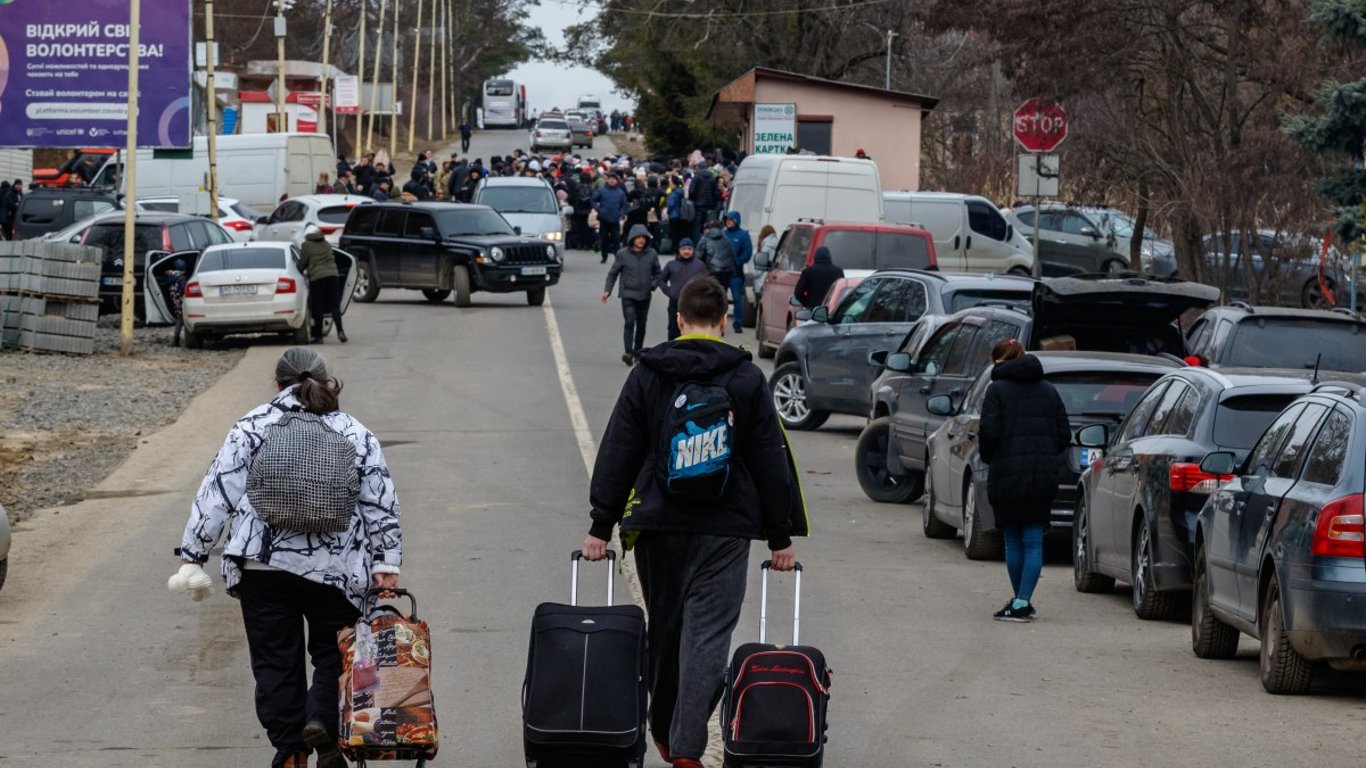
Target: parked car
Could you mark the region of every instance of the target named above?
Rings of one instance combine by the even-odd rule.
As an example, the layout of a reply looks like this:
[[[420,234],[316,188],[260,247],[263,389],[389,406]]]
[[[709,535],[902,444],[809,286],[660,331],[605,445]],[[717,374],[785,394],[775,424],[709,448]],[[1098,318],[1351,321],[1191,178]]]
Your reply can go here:
[[[1174,322],[1185,311],[1209,307],[1219,292],[1208,286],[1169,279],[1093,277],[1045,278],[1035,284],[1029,311],[1015,307],[981,306],[954,313],[932,328],[917,328],[884,363],[885,371],[874,382],[868,430],[887,432],[885,492],[869,497],[908,500],[919,495],[927,460],[926,440],[944,418],[927,410],[927,399],[936,394],[962,395],[990,361],[990,347],[1005,338],[1018,338],[1027,349],[1099,351],[1185,356],[1184,340]],[[866,466],[871,457],[856,451],[856,466]],[[860,439],[860,446],[875,446],[877,441]]]
[[[760,252],[755,259],[756,269],[762,271],[763,286],[756,317],[756,333],[759,357],[771,357],[787,333],[796,323],[796,307],[790,301],[802,270],[813,264],[815,251],[822,246],[830,248],[833,262],[847,271],[900,268],[913,269],[937,269],[934,245],[928,232],[915,226],[891,224],[837,223],[812,220],[796,222],[783,233],[776,254],[772,257]]]
[[[573,132],[568,122],[560,116],[544,117],[537,121],[531,132],[530,139],[531,152],[535,153],[547,148],[568,150],[573,151]]]
[[[833,315],[836,309],[849,293],[855,289],[869,275],[864,275],[862,271],[854,271],[853,275],[846,273],[845,277],[837,279],[830,287],[825,298],[821,303],[829,315]],[[798,326],[810,324],[816,322],[808,316],[805,320],[798,320]],[[799,310],[798,315],[802,314]]]
[[[1273,303],[1288,307],[1327,308],[1349,305],[1345,258],[1331,248],[1326,259],[1322,258],[1322,241],[1311,237],[1264,229],[1251,233],[1244,248],[1244,232],[1213,233],[1204,238],[1202,248],[1208,283],[1226,290],[1226,301],[1240,300],[1258,304]],[[1178,269],[1174,254],[1155,256],[1150,271],[1154,274],[1176,276]],[[1250,262],[1252,268],[1250,292],[1246,266]],[[1329,294],[1335,297],[1336,304],[1326,299]]]
[[[812,320],[789,331],[778,350],[770,382],[776,409],[786,429],[816,429],[833,413],[863,415],[869,411],[871,384],[881,370],[872,357],[896,349],[915,322],[925,315],[943,315],[988,302],[1025,303],[1030,299],[1034,281],[1020,277],[964,275],[914,270],[882,270],[861,281],[831,313],[824,306],[798,312],[796,318]]]
[[[964,395],[936,394],[927,400],[927,410],[946,419],[927,439],[928,460],[924,483],[923,533],[930,538],[948,538],[962,531],[965,555],[971,559],[995,559],[1001,557],[1003,541],[987,493],[987,464],[980,458],[977,440],[983,403],[991,378],[991,368],[984,369]],[[1117,425],[1155,380],[1182,364],[1168,358],[1101,352],[1038,352],[1045,379],[1058,390],[1074,430],[1100,419]],[[1089,465],[1088,449],[1075,446],[1068,449],[1058,475],[1059,489],[1052,508],[1051,522],[1054,528],[1071,528],[1079,473]],[[886,467],[876,463],[860,466],[860,483],[875,479]],[[866,432],[863,439],[886,440],[886,432]],[[874,481],[870,489],[875,493],[885,486]],[[875,449],[863,453],[873,456]]]
[[[261,214],[234,198],[219,197],[218,203],[217,220],[218,224],[228,231],[235,242],[246,242],[252,239],[256,221],[261,218]],[[138,210],[176,213],[180,212],[181,202],[178,198],[150,198],[137,200]]]
[[[356,301],[373,302],[382,288],[420,289],[427,300],[437,304],[455,292],[455,306],[469,307],[474,290],[498,293],[525,292],[529,305],[542,305],[547,287],[558,282],[563,267],[556,246],[542,239],[519,236],[499,213],[484,205],[431,202],[410,203],[390,202],[358,207],[348,219],[340,241],[341,249],[357,257]]]
[[[27,192],[20,201],[15,222],[15,240],[21,240],[41,237],[92,216],[121,209],[120,197],[111,191],[81,187],[62,188],[36,187]]]
[[[1081,592],[1110,592],[1116,580],[1131,584],[1134,613],[1141,619],[1167,619],[1183,610],[1191,582],[1191,562],[1195,516],[1220,480],[1198,469],[1204,454],[1221,449],[1243,457],[1278,412],[1312,387],[1310,372],[1238,369],[1217,371],[1192,366],[1167,375],[1146,394],[1121,425],[1090,425],[1079,433],[1079,441],[1090,453],[1091,465],[1078,490],[1073,542],[1075,587]]]
[[[563,261],[567,216],[572,214],[572,206],[561,206],[552,187],[544,179],[523,177],[489,177],[479,182],[472,202],[490,207],[496,211],[520,234],[531,237],[537,237],[554,244],[559,260]]]
[[[1215,493],[1196,518],[1191,642],[1195,654],[1203,658],[1226,659],[1236,655],[1240,632],[1261,640],[1259,671],[1264,690],[1280,695],[1306,692],[1319,661],[1335,669],[1361,670],[1366,659],[1366,615],[1359,609],[1366,599],[1366,552],[1363,548],[1363,469],[1366,464],[1366,411],[1359,382],[1321,384],[1280,413],[1244,459],[1224,450],[1207,455],[1200,465],[1202,473],[1232,478]]]
[[[152,251],[179,253],[202,250],[214,245],[225,245],[233,242],[231,235],[222,227],[203,217],[159,212],[138,212],[135,216],[134,242],[133,246],[135,291],[134,307],[137,320],[146,320],[144,281],[147,254]],[[100,248],[104,251],[99,292],[102,313],[116,313],[120,311],[124,266],[124,214],[108,214],[95,220],[81,235],[81,244]]]
[[[576,117],[571,114],[566,116],[566,120],[571,128],[573,140],[573,147],[579,147],[592,148],[594,144],[594,138],[595,132],[593,128],[587,121],[580,117]]]
[[[4,504],[0,504],[0,587],[2,589],[7,576],[8,564],[8,556],[11,546],[11,531],[7,513],[3,505]]]
[[[1106,207],[1068,205],[1059,203],[1049,203],[1038,207],[1041,214],[1037,223],[1040,235],[1039,253],[1042,262],[1062,265],[1086,273],[1104,272],[1114,274],[1130,271],[1130,249],[1134,231],[1133,219],[1120,212]],[[1007,218],[1032,244],[1036,210],[1034,205],[1020,205],[1007,212]],[[1149,264],[1159,253],[1174,259],[1174,245],[1145,230],[1141,248],[1141,259]]]
[[[186,348],[201,348],[207,340],[240,334],[277,333],[287,336],[296,344],[308,344],[311,334],[307,277],[300,270],[300,252],[293,243],[274,241],[213,246],[204,250],[195,261],[185,289],[183,304]],[[351,255],[334,249],[345,289],[341,306],[343,314],[349,304],[357,273]],[[149,265],[149,279],[155,282],[159,270],[182,254],[169,254]],[[169,302],[169,295],[158,291],[152,300]],[[158,306],[159,311],[168,311],[169,306]]]
[[[1229,367],[1282,368],[1347,372],[1351,373],[1366,372],[1366,320],[1346,310],[1316,310],[1270,307],[1256,307],[1236,302],[1231,305],[1211,308],[1193,323],[1187,335],[1190,353],[1201,357],[1203,363],[1216,368]]]
[[[351,212],[359,206],[373,204],[373,199],[360,195],[314,194],[291,198],[279,204],[269,215],[255,219],[252,239],[258,241],[287,241],[301,246],[306,228],[310,225],[317,226],[329,243],[335,247],[339,245],[342,231]]]
[[[932,233],[940,268],[962,272],[977,272],[1014,273],[1027,276],[1032,274],[1033,253],[1031,245],[1025,237],[990,200],[976,195],[903,191],[883,193],[885,221],[919,226]]]

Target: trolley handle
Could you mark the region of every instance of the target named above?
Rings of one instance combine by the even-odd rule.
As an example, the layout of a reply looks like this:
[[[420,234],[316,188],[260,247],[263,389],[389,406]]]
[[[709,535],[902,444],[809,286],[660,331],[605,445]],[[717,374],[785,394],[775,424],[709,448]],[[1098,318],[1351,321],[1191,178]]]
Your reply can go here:
[[[582,550],[574,550],[571,555],[572,570],[571,589],[571,606],[578,606],[578,600],[579,563],[584,557]],[[606,553],[606,560],[608,565],[607,574],[607,591],[606,604],[609,606],[613,604],[614,594],[614,577],[616,554],[614,550],[608,549]]]
[[[761,565],[762,578],[761,587],[761,606],[759,643],[766,643],[766,637],[768,606],[768,579],[769,573],[772,568],[772,560],[766,560]],[[796,562],[793,569],[795,573],[794,601],[791,645],[799,644],[801,590],[801,578],[803,569],[800,562]]]
[[[378,604],[379,599],[393,599],[405,597],[410,601],[411,609],[406,618],[416,621],[418,619],[416,597],[406,589],[394,587],[396,588],[371,588],[363,595],[362,613],[368,619],[374,616],[377,611],[391,612],[402,617],[403,615],[396,607]]]

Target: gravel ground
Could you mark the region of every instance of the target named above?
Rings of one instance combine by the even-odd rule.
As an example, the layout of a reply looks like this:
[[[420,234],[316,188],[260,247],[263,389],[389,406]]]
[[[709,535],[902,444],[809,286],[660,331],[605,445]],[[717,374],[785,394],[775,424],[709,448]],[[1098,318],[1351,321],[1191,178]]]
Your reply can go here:
[[[24,520],[39,509],[75,503],[123,462],[140,437],[176,420],[188,403],[234,366],[243,354],[241,343],[222,349],[192,351],[170,346],[170,328],[137,328],[135,355],[126,358],[118,354],[119,338],[116,316],[100,320],[94,356],[44,355],[0,350],[0,504],[7,508],[12,521]]]

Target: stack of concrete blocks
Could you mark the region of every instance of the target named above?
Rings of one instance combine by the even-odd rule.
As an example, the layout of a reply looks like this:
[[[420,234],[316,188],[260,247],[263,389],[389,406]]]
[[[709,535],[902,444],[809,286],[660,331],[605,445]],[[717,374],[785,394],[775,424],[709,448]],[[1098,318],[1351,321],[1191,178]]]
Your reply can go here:
[[[0,242],[0,343],[29,351],[91,354],[94,350],[94,339],[99,306],[100,250],[78,245],[28,240],[16,242]]]

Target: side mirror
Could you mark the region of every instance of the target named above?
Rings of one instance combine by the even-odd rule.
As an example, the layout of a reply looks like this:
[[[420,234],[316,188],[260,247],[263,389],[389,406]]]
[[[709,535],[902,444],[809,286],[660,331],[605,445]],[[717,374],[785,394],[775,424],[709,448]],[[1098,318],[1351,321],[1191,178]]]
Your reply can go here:
[[[256,225],[264,226],[272,223],[272,216],[264,216],[256,218],[255,222]]]
[[[757,271],[766,271],[772,268],[772,258],[770,254],[766,252],[761,252],[754,257],[754,265]]]
[[[1236,454],[1226,451],[1218,451],[1207,454],[1199,464],[1199,469],[1206,474],[1226,476],[1234,474],[1238,466]]]
[[[520,235],[522,234],[522,228],[519,226],[515,226],[513,227],[515,234]]]
[[[826,323],[830,322],[830,314],[828,309],[826,306],[822,305],[811,310],[811,320],[815,322]]]
[[[1083,226],[1080,230],[1080,234],[1096,239],[1100,239],[1100,235],[1093,227],[1087,226]]]
[[[869,364],[875,367],[885,367],[888,357],[890,353],[885,350],[878,350],[870,353],[868,357]]]
[[[933,415],[946,417],[954,415],[955,409],[952,397],[946,394],[937,394],[928,398],[926,402],[926,408],[929,413]]]
[[[809,321],[813,319],[813,310],[805,308],[797,311],[794,316],[796,320],[803,322]]]
[[[796,306],[798,307],[803,306],[801,301],[794,295],[790,297],[788,302],[790,306]]]
[[[913,370],[913,362],[911,356],[906,353],[895,353],[887,355],[885,362],[885,366],[887,370],[898,372],[909,372]]]
[[[1080,447],[1102,449],[1108,446],[1109,438],[1109,426],[1102,424],[1090,424],[1079,429],[1074,436],[1075,443]]]

